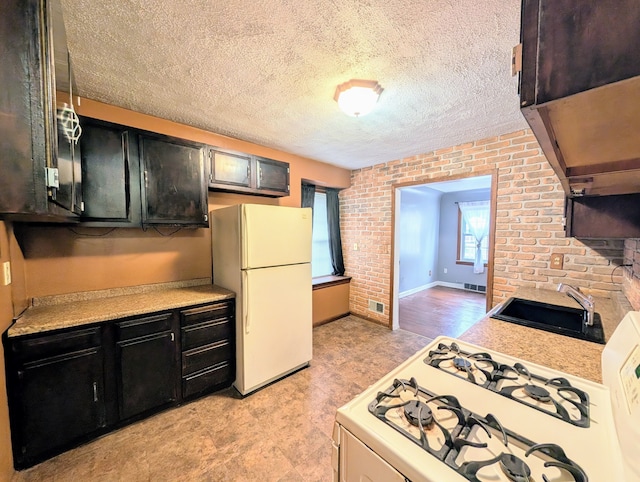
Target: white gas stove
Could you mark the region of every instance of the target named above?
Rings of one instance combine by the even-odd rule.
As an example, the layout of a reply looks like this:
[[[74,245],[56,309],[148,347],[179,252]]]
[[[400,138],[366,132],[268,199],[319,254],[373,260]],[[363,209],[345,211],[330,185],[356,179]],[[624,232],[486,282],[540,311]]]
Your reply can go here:
[[[559,481],[619,481],[640,482],[640,312],[631,312],[622,321],[603,351],[603,385],[451,338],[440,337],[337,411],[333,438],[334,450],[333,457],[334,481],[482,481],[550,482]]]

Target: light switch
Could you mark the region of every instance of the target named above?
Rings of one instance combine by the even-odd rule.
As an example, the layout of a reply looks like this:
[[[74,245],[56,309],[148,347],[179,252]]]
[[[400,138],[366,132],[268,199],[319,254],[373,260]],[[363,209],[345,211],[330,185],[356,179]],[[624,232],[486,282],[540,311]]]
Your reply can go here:
[[[9,263],[8,261],[3,263],[3,285],[7,285],[11,284],[11,276],[10,261]]]

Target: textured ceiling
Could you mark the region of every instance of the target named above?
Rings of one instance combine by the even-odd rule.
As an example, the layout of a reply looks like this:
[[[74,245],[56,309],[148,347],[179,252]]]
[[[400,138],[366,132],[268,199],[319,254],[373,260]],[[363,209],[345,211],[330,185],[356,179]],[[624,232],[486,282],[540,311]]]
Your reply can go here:
[[[79,95],[352,169],[364,167],[522,128],[526,124],[518,109],[517,82],[510,75],[510,50],[518,42],[520,0],[227,0],[109,0],[62,0],[68,39]],[[336,85],[353,78],[375,79],[385,88],[374,111],[359,119],[342,114],[333,98]]]

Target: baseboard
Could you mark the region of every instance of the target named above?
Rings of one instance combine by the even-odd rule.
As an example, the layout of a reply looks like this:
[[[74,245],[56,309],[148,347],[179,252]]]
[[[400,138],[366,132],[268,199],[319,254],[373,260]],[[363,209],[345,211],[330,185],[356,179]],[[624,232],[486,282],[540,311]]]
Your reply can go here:
[[[467,291],[475,292],[483,294],[486,294],[486,285],[478,285],[467,283],[457,283],[442,281],[436,281],[431,283],[424,285],[399,293],[398,297],[399,299],[408,296],[433,287],[440,286]]]
[[[434,282],[433,282],[408,290],[399,293],[398,297],[401,298],[408,296],[433,287],[438,285],[438,281]]]

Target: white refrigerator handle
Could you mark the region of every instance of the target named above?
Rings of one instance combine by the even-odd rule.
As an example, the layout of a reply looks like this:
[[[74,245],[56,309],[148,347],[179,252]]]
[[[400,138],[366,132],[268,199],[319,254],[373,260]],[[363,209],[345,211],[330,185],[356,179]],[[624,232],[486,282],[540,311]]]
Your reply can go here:
[[[246,335],[250,333],[250,322],[248,302],[248,281],[249,277],[245,271],[242,271],[242,307],[244,331]]]

